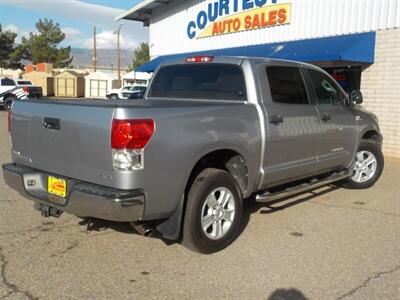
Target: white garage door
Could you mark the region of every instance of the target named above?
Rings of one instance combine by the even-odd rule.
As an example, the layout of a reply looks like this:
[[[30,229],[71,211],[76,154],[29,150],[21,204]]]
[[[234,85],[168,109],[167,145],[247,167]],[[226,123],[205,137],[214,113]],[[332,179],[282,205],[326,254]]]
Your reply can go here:
[[[91,79],[90,82],[90,97],[99,97],[101,98],[106,97],[107,87],[107,81],[105,80],[99,80]]]

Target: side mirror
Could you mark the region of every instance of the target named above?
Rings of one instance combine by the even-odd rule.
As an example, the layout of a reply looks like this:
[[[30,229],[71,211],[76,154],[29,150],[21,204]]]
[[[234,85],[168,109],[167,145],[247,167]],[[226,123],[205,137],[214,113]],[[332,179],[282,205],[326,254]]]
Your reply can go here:
[[[349,98],[351,104],[362,104],[363,102],[363,97],[361,91],[357,90],[355,90],[351,92]]]

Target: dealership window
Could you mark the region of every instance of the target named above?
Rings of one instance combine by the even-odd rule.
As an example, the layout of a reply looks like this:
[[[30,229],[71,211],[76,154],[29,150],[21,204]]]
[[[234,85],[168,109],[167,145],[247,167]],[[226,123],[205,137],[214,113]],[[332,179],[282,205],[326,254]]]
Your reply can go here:
[[[182,65],[166,66],[161,68],[156,75],[149,91],[149,97],[176,98],[211,99],[222,100],[246,100],[246,87],[243,73],[239,66],[235,65],[221,64],[184,64]]]
[[[355,90],[360,90],[361,82],[361,76],[362,70],[361,66],[345,66],[347,67],[342,67],[324,68],[325,71],[329,73],[348,94]]]
[[[267,67],[266,70],[269,82],[272,100],[275,102],[289,104],[309,104],[305,84],[301,74],[299,68],[295,67],[281,67],[275,66],[273,67]]]

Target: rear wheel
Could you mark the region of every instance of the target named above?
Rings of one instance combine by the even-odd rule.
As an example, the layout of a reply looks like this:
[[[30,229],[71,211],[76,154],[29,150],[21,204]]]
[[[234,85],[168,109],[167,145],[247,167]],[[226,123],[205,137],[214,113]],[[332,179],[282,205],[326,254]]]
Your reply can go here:
[[[344,184],[345,187],[356,189],[361,189],[368,188],[374,185],[376,181],[380,178],[384,165],[384,158],[379,144],[373,141],[366,140],[362,140],[356,154],[355,162],[353,164],[352,175]]]
[[[238,186],[232,175],[227,172],[222,170],[209,168],[201,172],[194,181],[188,195],[188,200],[184,222],[183,235],[183,244],[192,250],[202,253],[212,253],[223,249],[232,243],[239,234],[242,215],[242,197]]]

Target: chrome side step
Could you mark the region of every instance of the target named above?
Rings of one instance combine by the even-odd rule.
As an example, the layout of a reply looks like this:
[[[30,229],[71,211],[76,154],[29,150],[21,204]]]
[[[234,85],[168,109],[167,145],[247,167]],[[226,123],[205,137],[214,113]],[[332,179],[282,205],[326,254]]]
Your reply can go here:
[[[319,188],[324,186],[350,177],[351,172],[347,170],[342,172],[334,174],[330,176],[320,180],[314,179],[308,183],[304,183],[297,186],[291,187],[275,193],[271,193],[268,191],[263,193],[256,196],[256,202],[267,202],[276,200],[296,195],[311,190]]]

